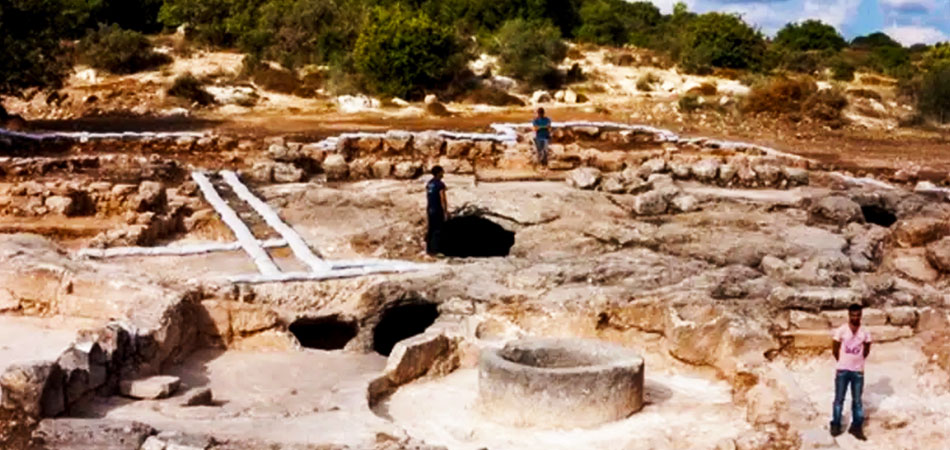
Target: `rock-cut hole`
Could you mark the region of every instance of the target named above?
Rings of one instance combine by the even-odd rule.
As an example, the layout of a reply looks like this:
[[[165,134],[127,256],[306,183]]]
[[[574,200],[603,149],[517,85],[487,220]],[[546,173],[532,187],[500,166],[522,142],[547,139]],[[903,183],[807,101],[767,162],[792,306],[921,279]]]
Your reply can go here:
[[[422,333],[433,324],[438,316],[438,309],[436,304],[424,302],[411,303],[392,306],[383,311],[381,318],[373,332],[373,348],[377,353],[388,356],[397,342]]]
[[[468,215],[451,218],[444,226],[440,246],[440,250],[444,255],[452,257],[501,257],[508,256],[515,239],[515,233],[488,219],[477,215]]]
[[[866,222],[885,227],[891,227],[897,220],[896,215],[890,211],[882,207],[875,205],[861,206],[862,213]]]
[[[358,329],[354,321],[343,320],[336,316],[313,318],[299,318],[289,326],[289,330],[298,340],[303,347],[325,350],[336,350],[343,349],[349,341],[357,335]]]

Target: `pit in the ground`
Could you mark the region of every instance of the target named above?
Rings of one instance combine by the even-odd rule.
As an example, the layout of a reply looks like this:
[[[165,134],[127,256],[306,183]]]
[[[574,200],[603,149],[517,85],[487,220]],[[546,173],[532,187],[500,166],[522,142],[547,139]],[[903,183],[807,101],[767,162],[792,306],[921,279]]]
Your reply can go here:
[[[349,341],[356,336],[358,329],[355,322],[344,320],[337,316],[328,316],[315,318],[299,318],[289,326],[289,330],[298,340],[303,347],[324,350],[336,350],[343,349]]]
[[[375,327],[373,333],[373,348],[377,353],[388,356],[397,342],[422,333],[433,324],[438,316],[438,308],[436,304],[425,302],[411,302],[391,306],[383,311],[380,321]]]
[[[446,222],[442,231],[440,250],[444,255],[452,257],[501,257],[508,256],[515,239],[515,233],[488,219],[477,215],[467,215],[452,218]]]
[[[885,208],[875,205],[868,205],[860,207],[866,222],[885,227],[890,227],[898,220],[895,214]]]

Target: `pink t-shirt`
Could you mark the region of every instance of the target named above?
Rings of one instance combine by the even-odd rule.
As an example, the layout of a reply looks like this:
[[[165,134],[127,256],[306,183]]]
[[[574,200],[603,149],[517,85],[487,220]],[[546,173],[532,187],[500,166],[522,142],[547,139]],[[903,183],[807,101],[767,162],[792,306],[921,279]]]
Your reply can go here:
[[[852,333],[850,326],[846,323],[834,330],[833,335],[834,341],[841,343],[838,362],[837,360],[837,370],[843,370],[859,372],[863,372],[865,362],[864,351],[864,343],[871,343],[871,335],[864,326],[860,327],[856,333]]]

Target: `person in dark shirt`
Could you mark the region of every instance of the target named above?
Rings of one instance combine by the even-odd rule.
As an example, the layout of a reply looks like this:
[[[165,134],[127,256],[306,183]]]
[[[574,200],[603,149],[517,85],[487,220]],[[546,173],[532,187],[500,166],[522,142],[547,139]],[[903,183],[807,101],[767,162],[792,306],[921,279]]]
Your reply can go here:
[[[442,180],[444,172],[443,168],[437,165],[431,169],[432,179],[426,184],[427,208],[427,219],[428,227],[426,239],[426,252],[430,255],[435,255],[440,253],[440,244],[442,227],[448,219],[448,209],[446,197],[446,187]]]
[[[535,144],[539,163],[543,166],[547,166],[548,152],[548,146],[551,137],[550,132],[551,124],[551,120],[545,116],[545,112],[543,108],[539,108],[537,111],[537,117],[533,120],[532,124],[535,131]]]

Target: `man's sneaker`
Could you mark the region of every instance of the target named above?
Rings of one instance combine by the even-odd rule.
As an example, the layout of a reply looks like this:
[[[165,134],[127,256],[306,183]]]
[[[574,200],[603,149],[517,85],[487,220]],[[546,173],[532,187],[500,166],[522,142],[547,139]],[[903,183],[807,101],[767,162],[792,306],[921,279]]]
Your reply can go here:
[[[840,425],[836,425],[832,424],[830,427],[830,432],[833,437],[836,437],[842,434],[842,429]]]
[[[849,428],[849,433],[855,437],[857,439],[862,441],[866,441],[867,439],[863,432],[863,430],[858,428],[851,428],[850,430]]]

